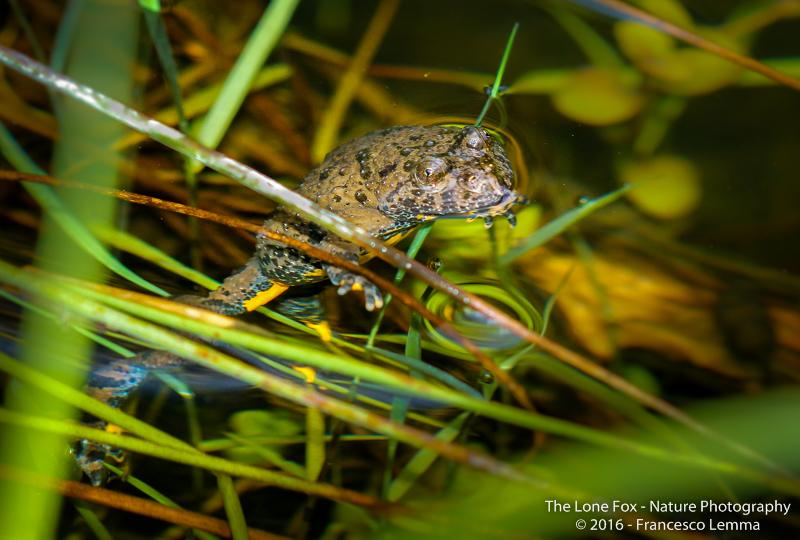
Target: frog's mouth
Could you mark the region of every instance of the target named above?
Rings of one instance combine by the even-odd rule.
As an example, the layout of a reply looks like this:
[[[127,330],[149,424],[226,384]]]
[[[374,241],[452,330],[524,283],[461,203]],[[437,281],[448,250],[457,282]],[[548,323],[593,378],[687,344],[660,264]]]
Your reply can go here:
[[[497,216],[504,216],[512,227],[516,224],[516,218],[513,212],[513,207],[517,205],[527,204],[527,198],[512,191],[508,191],[503,194],[499,201],[487,206],[471,210],[467,212],[438,216],[436,216],[432,219],[465,219],[469,221],[477,219],[484,219],[487,227],[491,227],[493,223],[493,218]]]

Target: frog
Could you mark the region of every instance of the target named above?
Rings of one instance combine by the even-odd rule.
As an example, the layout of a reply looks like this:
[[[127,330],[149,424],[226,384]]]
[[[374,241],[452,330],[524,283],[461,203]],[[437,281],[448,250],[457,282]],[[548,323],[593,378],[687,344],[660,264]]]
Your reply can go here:
[[[394,244],[423,223],[449,218],[484,219],[490,227],[494,217],[503,215],[514,225],[513,207],[526,201],[514,189],[514,172],[502,143],[485,129],[477,126],[409,125],[383,129],[346,142],[328,154],[320,165],[308,173],[296,189],[298,193],[389,244]],[[258,234],[254,256],[206,296],[187,295],[176,297],[177,301],[231,316],[243,314],[274,300],[288,289],[329,279],[341,296],[356,290],[363,294],[365,308],[370,311],[383,307],[383,298],[379,288],[362,276],[306,255],[263,234]],[[87,388],[88,394],[118,407],[153,369],[169,369],[180,364],[183,360],[165,350],[140,353],[134,360],[121,359],[98,366],[92,371]],[[357,245],[328,232],[286,208],[278,207],[264,221],[264,228],[312,245],[354,263],[365,263],[371,256]],[[119,457],[120,453],[105,445],[82,439],[73,451],[77,464],[95,486],[104,483],[104,456]],[[305,303],[290,299],[284,302],[287,313],[309,312]],[[104,428],[104,422],[93,421],[92,427]],[[306,315],[309,325],[314,316]]]
[[[514,217],[512,207],[524,199],[514,191],[514,172],[502,144],[485,129],[475,126],[414,125],[393,127],[373,132],[345,143],[327,155],[321,164],[309,173],[299,185],[297,192],[327,210],[340,216],[374,236],[390,244],[396,243],[421,223],[444,218],[484,218],[489,226],[494,216],[505,215],[513,225]],[[381,291],[365,278],[334,265],[323,263],[263,235],[259,235],[254,256],[206,297],[183,300],[225,315],[239,315],[269,302],[290,288],[329,279],[341,296],[353,291],[362,291],[368,312],[383,306]],[[312,245],[352,262],[363,263],[371,256],[354,243],[342,239],[293,212],[279,207],[264,222],[265,228]]]

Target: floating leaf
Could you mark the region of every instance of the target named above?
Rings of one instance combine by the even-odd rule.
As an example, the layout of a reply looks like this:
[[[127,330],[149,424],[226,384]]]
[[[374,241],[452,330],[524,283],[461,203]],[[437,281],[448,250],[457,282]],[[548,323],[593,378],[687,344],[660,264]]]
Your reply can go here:
[[[675,42],[670,36],[650,27],[631,21],[622,21],[614,24],[614,35],[622,52],[643,72],[654,77],[667,80],[678,77],[683,78],[685,74],[675,75],[675,69],[680,69],[681,65],[676,65],[672,58],[675,52]]]
[[[686,67],[688,74],[684,79],[666,84],[665,89],[672,93],[680,95],[698,95],[715,91],[739,79],[742,68],[725,59],[697,49],[681,49],[676,54],[677,61]],[[706,35],[711,39],[726,46],[730,49],[735,50],[739,47],[730,42],[726,43],[721,39]]]
[[[632,21],[623,21],[616,24],[614,28],[615,36],[622,51],[634,64],[638,69],[654,78],[662,89],[672,94],[685,95],[696,95],[715,91],[735,81],[740,77],[742,68],[723,58],[695,48],[678,48],[673,38],[657,30]],[[731,50],[741,52],[742,46],[720,32],[705,29],[697,32],[702,36]]]
[[[676,0],[639,0],[636,2],[644,10],[662,19],[677,25],[690,31],[693,27],[693,22],[691,17],[682,4]]]
[[[268,435],[272,437],[288,437],[299,434],[302,430],[302,426],[295,415],[282,410],[244,410],[233,414],[229,420],[229,424],[234,431],[240,435],[250,437],[262,435]]]
[[[573,73],[562,88],[552,96],[554,107],[565,116],[579,122],[594,125],[608,125],[622,122],[636,115],[642,107],[643,99],[638,90],[638,81],[624,77],[619,71],[599,68],[587,68]]]
[[[701,197],[701,188],[697,171],[692,163],[682,157],[663,155],[641,161],[626,163],[620,171],[620,180],[634,187],[628,192],[628,199],[643,212],[660,219],[673,219],[686,216],[696,209]]]

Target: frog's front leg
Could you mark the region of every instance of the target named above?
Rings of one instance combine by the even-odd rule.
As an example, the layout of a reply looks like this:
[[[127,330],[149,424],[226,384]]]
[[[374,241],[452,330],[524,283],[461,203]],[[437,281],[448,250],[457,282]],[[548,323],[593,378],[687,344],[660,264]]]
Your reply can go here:
[[[232,274],[217,288],[204,297],[189,295],[181,296],[175,299],[182,303],[204,308],[225,315],[237,315],[254,310],[272,300],[284,292],[288,287],[284,285],[271,282],[264,274],[258,258],[254,256],[241,268]]]
[[[379,288],[369,280],[360,275],[353,273],[348,270],[329,264],[324,264],[323,267],[332,283],[338,287],[338,295],[344,295],[351,291],[360,291],[364,293],[365,308],[369,311],[383,307],[383,297]],[[321,243],[320,247],[332,254],[357,264],[359,260],[360,248],[354,244],[337,238],[330,237]]]

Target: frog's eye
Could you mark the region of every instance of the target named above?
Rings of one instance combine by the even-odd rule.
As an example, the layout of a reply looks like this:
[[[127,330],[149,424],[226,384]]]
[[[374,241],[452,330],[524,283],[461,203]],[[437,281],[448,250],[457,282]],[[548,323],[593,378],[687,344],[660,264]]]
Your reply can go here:
[[[466,147],[476,150],[480,150],[485,147],[487,140],[487,136],[485,132],[479,128],[473,126],[469,126],[463,130],[463,142]]]
[[[437,157],[430,157],[419,162],[416,168],[414,176],[415,183],[425,190],[441,190],[447,183],[442,181],[446,179],[447,165],[446,161]]]

